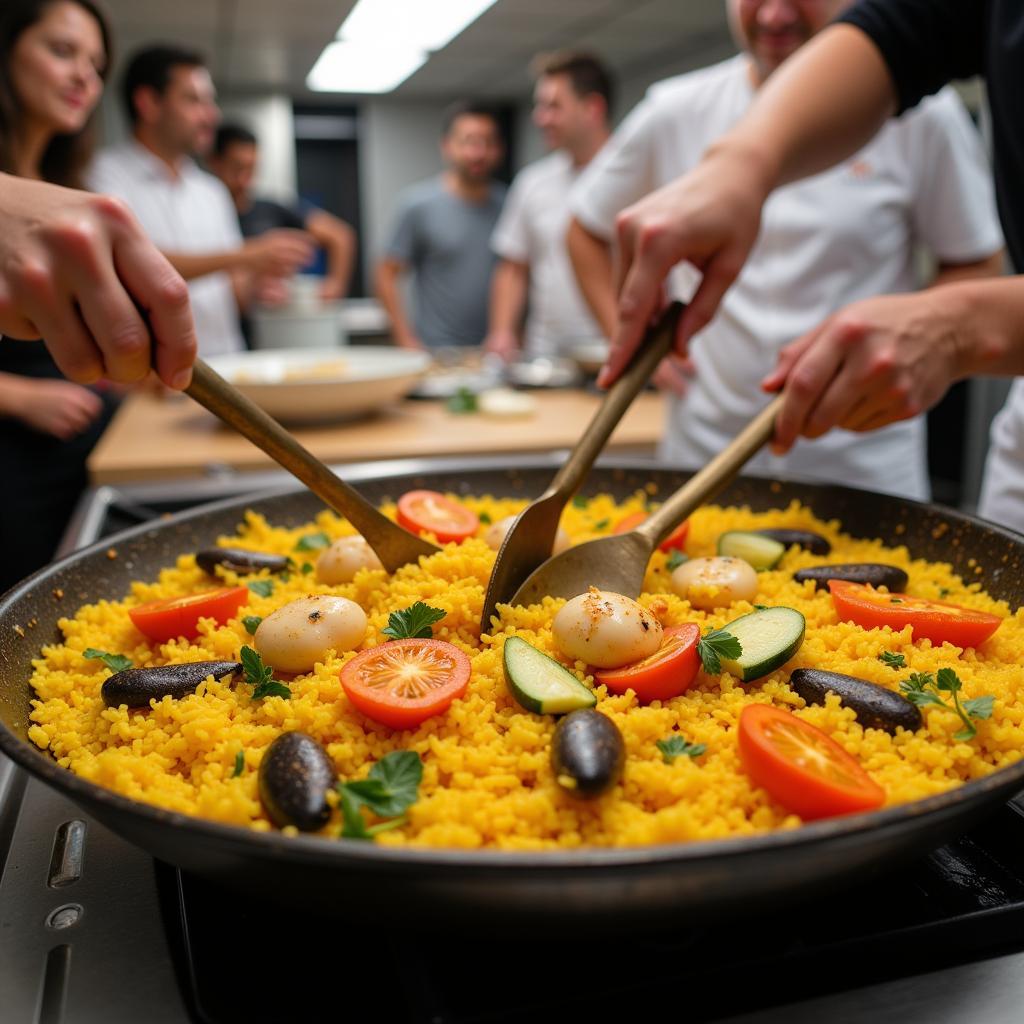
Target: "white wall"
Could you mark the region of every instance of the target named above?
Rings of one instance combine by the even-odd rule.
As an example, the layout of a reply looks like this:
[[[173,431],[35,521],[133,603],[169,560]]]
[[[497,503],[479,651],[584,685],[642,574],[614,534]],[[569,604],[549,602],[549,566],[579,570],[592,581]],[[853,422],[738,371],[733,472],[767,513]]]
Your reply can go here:
[[[254,189],[257,195],[288,201],[296,197],[296,155],[292,103],[291,98],[281,93],[258,97],[237,97],[223,96],[219,99],[224,119],[239,122],[254,132],[260,143],[260,161]]]

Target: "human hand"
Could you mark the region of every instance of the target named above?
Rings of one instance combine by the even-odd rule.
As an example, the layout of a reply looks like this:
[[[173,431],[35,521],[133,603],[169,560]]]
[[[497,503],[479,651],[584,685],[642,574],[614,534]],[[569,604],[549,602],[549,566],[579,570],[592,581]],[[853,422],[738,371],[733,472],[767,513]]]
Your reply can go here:
[[[154,364],[163,381],[180,390],[188,384],[197,346],[187,286],[166,259],[156,250],[126,206],[113,198],[0,174],[0,332],[20,339],[43,339],[62,373],[75,382],[90,383],[104,377],[127,384],[144,378]]]
[[[519,352],[519,341],[514,331],[502,329],[490,331],[482,345],[484,351],[499,356],[503,361],[510,362]]]
[[[345,281],[332,278],[328,276],[323,279],[318,291],[318,296],[322,302],[331,302],[344,298],[346,292]]]
[[[242,247],[242,259],[246,268],[257,274],[279,277],[290,277],[310,261],[314,253],[314,243],[312,237],[305,231],[284,228],[270,230],[259,236],[247,240]]]
[[[17,417],[37,431],[65,440],[69,440],[81,433],[99,416],[102,410],[102,401],[93,391],[73,383],[57,379],[18,378],[18,388],[22,392],[17,408]]]
[[[688,389],[690,380],[695,374],[695,367],[691,360],[671,353],[660,362],[651,380],[660,391],[671,393],[681,397],[685,395]]]
[[[727,147],[715,147],[691,173],[656,191],[622,212],[617,219],[616,289],[618,296],[618,324],[611,340],[610,356],[598,379],[599,386],[609,386],[628,365],[647,328],[664,306],[663,284],[671,268],[685,260],[701,271],[704,277],[679,322],[675,350],[684,356],[689,339],[712,319],[726,290],[738,275],[756,239],[760,224],[760,213],[769,189],[755,162]]]
[[[259,305],[272,308],[282,306],[290,300],[291,294],[287,281],[279,277],[267,276],[262,276],[255,282],[253,297]]]
[[[917,415],[934,405],[961,373],[965,354],[956,305],[946,299],[946,290],[939,288],[913,294],[881,296],[851,304],[781,351],[776,369],[761,382],[766,392],[785,388],[786,400],[776,420],[772,449],[779,455],[789,450],[799,435],[815,439],[834,427],[866,432]]]

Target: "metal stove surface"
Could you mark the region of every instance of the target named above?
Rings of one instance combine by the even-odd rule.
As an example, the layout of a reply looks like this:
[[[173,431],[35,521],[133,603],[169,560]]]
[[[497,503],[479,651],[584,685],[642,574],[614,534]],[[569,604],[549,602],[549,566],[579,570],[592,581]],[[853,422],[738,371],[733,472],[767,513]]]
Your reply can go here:
[[[597,1020],[653,1020],[663,1017],[734,1024],[803,1024],[807,1022],[894,1024],[1008,1024],[1024,1020],[1024,805],[1011,803],[981,828],[881,882],[840,892],[809,907],[784,907],[754,920],[694,929],[684,921],[668,930],[612,935],[507,934],[483,919],[473,934],[448,932],[443,921],[430,922],[426,934],[400,921],[382,921],[379,930],[345,929],[345,922],[298,915],[254,894],[238,895],[155,862],[81,813],[75,806],[0,759],[0,1024],[78,1024],[136,1022],[159,1024],[364,1020],[446,1024],[548,1020],[586,1014]],[[241,491],[243,485],[235,480],[188,489],[179,484],[94,492],[80,510],[67,550],[148,517]],[[269,473],[258,482],[263,489],[288,482]]]

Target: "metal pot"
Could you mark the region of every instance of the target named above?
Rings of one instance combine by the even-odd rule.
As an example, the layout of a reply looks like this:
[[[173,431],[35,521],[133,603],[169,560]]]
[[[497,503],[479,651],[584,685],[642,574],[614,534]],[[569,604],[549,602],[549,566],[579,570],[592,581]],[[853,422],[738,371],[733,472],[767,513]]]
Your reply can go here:
[[[135,528],[50,566],[10,591],[0,602],[0,748],[17,763],[88,810],[100,822],[161,859],[219,881],[306,906],[343,908],[347,914],[417,908],[444,915],[498,913],[506,920],[547,916],[593,922],[664,915],[748,912],[765,905],[807,896],[926,852],[961,832],[1024,787],[1024,761],[935,797],[870,814],[826,821],[757,837],[697,843],[539,853],[385,848],[362,842],[256,833],[173,813],[133,801],[71,774],[27,740],[31,662],[43,644],[61,640],[56,621],[85,602],[124,596],[134,578],[151,578],[179,554],[196,550],[235,528],[245,508],[256,508],[274,522],[296,525],[311,520],[321,504],[304,491],[227,501]],[[1024,601],[1023,538],[952,511],[841,487],[789,484],[744,478],[735,482],[720,500],[763,510],[801,500],[823,518],[839,518],[849,533],[905,544],[915,556],[951,562],[957,571],[1015,607]],[[547,465],[505,470],[449,463],[443,467],[363,479],[357,486],[375,502],[416,487],[526,497],[540,493],[552,473]],[[605,464],[592,473],[586,490],[625,496],[651,482],[667,495],[686,475],[642,463]]]

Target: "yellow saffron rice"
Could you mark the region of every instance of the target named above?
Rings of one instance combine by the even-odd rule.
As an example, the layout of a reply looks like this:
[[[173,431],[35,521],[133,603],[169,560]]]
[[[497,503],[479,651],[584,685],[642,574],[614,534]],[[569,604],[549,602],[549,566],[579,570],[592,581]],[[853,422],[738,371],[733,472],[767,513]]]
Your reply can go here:
[[[556,785],[549,759],[555,718],[526,712],[509,696],[500,665],[503,640],[514,633],[558,658],[549,627],[560,600],[531,608],[504,608],[500,626],[481,638],[477,623],[494,554],[480,538],[445,546],[440,553],[394,574],[362,570],[351,584],[328,588],[300,570],[275,581],[271,597],[252,594],[239,616],[265,616],[290,600],[313,593],[335,593],[360,603],[369,618],[364,648],[383,642],[389,613],[421,600],[446,612],[433,635],[460,646],[472,659],[472,677],[465,695],[414,731],[396,732],[370,721],[351,707],[339,683],[339,669],[353,654],[329,655],[314,671],[290,682],[293,697],[251,700],[251,687],[236,676],[206,683],[184,699],[165,698],[148,709],[105,708],[99,690],[111,670],[82,654],[88,647],[127,655],[139,667],[179,661],[234,660],[251,638],[239,618],[219,627],[205,619],[197,639],[151,645],[131,624],[127,609],[144,601],[194,593],[215,585],[186,554],[154,582],[138,582],[122,601],[89,604],[61,623],[65,643],[45,648],[35,663],[31,739],[71,771],[134,799],[185,813],[258,830],[272,829],[258,798],[257,771],[266,746],[284,730],[303,730],[324,744],[342,779],[360,778],[386,753],[404,748],[420,753],[424,766],[423,784],[406,826],[380,835],[378,843],[517,850],[659,843],[748,835],[801,824],[748,779],[738,757],[736,723],[744,705],[763,701],[787,708],[832,736],[885,788],[888,804],[906,803],[989,773],[1018,759],[1024,747],[1024,709],[1019,683],[1024,643],[1024,615],[985,595],[981,579],[960,580],[948,565],[912,559],[906,549],[848,537],[798,504],[757,515],[745,509],[706,507],[692,516],[688,555],[713,554],[719,533],[778,525],[816,530],[834,545],[827,559],[790,548],[777,569],[759,574],[758,603],[798,608],[808,620],[805,643],[788,665],[753,683],[701,674],[687,694],[641,707],[631,694],[616,697],[597,686],[598,709],[613,720],[624,736],[628,756],[622,781],[594,802],[577,801]],[[911,641],[911,631],[871,630],[838,621],[830,596],[792,578],[804,565],[883,560],[907,569],[911,594],[947,600],[1007,617],[993,637],[978,651]],[[923,707],[924,727],[916,733],[867,730],[832,696],[825,706],[807,706],[786,684],[792,668],[810,667],[847,673],[895,690],[911,672],[934,672],[948,665],[962,678],[964,698],[993,694],[995,710],[970,743],[953,740],[963,724],[951,709]],[[752,609],[746,601],[708,614],[671,593],[665,555],[658,552],[649,564],[642,600],[668,625],[689,621],[717,627]],[[220,542],[313,560],[295,549],[300,538],[316,530],[335,538],[355,532],[347,522],[326,511],[304,529],[279,528],[250,511],[236,536]],[[623,516],[644,507],[646,494],[621,502],[604,495],[567,509],[562,524],[576,541],[605,533]],[[666,765],[655,742],[676,733],[707,751]],[[524,506],[520,499],[460,499],[494,522]],[[884,650],[904,654],[907,667],[893,670],[877,658]],[[336,810],[323,834],[337,837],[341,818]],[[571,667],[589,687],[595,682],[580,661]],[[229,584],[252,580],[224,573]],[[239,751],[245,767],[234,776]]]

